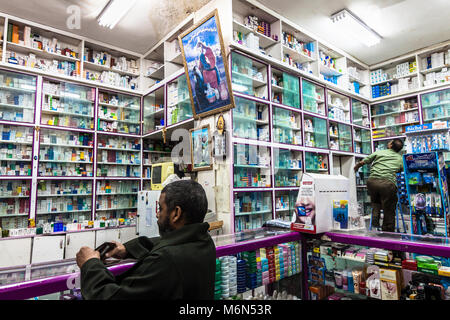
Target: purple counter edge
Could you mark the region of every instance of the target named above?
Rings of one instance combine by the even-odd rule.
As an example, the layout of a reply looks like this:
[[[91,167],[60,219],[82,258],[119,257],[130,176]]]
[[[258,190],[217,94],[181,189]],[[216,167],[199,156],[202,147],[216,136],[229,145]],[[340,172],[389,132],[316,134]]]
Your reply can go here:
[[[378,238],[339,233],[333,233],[329,232],[324,234],[329,237],[334,242],[364,246],[380,248],[391,250],[402,251],[444,257],[450,257],[450,247],[445,245],[433,244],[417,243],[410,241],[389,239],[383,238]]]
[[[67,284],[68,280],[79,275],[80,272],[62,275],[7,285],[0,288],[0,300],[20,300],[27,299],[57,292],[69,290]],[[230,245],[222,246],[216,248],[216,256],[219,257],[227,255],[231,255],[245,251],[251,251],[263,247],[273,246],[281,243],[293,241],[298,241],[302,239],[301,233],[291,232],[284,234],[275,236],[259,240],[258,239]],[[131,268],[134,264],[134,262],[131,262],[109,267],[107,268],[115,275],[121,274]]]
[[[40,296],[57,292],[69,290],[67,284],[69,280],[79,276],[79,272],[75,272],[68,274],[62,275],[40,279],[33,280],[25,282],[7,285],[1,288],[0,289],[0,300],[22,300]],[[115,265],[107,268],[115,275],[120,274],[131,268],[134,264],[134,262],[130,262],[119,265]]]

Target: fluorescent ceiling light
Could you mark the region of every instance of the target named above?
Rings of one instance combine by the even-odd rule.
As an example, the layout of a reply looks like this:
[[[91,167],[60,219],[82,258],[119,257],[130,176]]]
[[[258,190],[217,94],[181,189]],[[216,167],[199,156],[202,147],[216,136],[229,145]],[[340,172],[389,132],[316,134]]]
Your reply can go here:
[[[120,21],[131,8],[135,4],[136,0],[110,0],[104,8],[98,17],[97,20],[100,26],[108,27],[111,29]]]
[[[348,10],[344,9],[336,13],[331,16],[332,21],[338,25],[341,25],[343,29],[348,35],[353,37],[364,44],[369,47],[374,45],[380,42],[381,36],[376,33],[357,17]]]

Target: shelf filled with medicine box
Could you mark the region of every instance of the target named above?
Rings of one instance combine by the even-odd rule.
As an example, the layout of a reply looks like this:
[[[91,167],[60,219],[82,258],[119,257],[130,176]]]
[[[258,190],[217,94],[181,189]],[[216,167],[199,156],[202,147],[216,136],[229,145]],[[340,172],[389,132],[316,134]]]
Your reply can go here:
[[[82,44],[81,40],[58,33],[53,30],[48,30],[21,22],[10,19],[8,21],[5,62],[34,70],[38,69],[48,74],[62,75],[70,77],[79,78],[81,74],[81,64],[80,55]]]
[[[254,229],[261,228],[264,222],[272,219],[273,215],[272,204],[272,191],[256,192],[238,192],[234,191],[234,212],[235,232]]]
[[[233,51],[231,54],[232,68],[231,78],[232,86],[232,90],[235,92],[239,92],[244,94],[262,99],[268,99],[268,92],[267,65],[242,54]]]
[[[38,176],[56,176],[79,177],[93,177],[93,156],[94,152],[93,143],[93,134],[81,132],[42,128],[39,135],[39,167]]]
[[[324,87],[315,84],[302,78],[302,106],[303,110],[319,114],[324,116],[326,115],[325,100],[325,91]]]
[[[320,43],[319,42],[318,51],[319,77],[322,80],[327,81],[342,88],[347,89],[348,82],[346,82],[343,76],[346,71],[347,67],[346,57],[339,53],[331,49]]]
[[[93,180],[52,180],[38,179],[37,187],[36,218],[36,222],[42,221],[47,222],[59,222],[70,223],[75,220],[78,221],[91,220],[92,193],[93,184]]]
[[[140,135],[140,126],[141,124],[140,119],[141,115],[140,102],[141,100],[139,96],[135,96],[103,91],[99,91],[98,98],[97,131],[120,133],[136,135]]]
[[[272,131],[273,135],[273,142],[294,145],[302,145],[302,117],[300,113],[285,108],[272,106],[273,114],[272,118],[273,123],[273,127]]]
[[[394,95],[411,91],[419,88],[419,80],[417,70],[416,56],[412,55],[389,63],[381,66],[382,67],[370,71],[370,83],[372,87],[372,97],[373,99],[385,96]]]
[[[352,147],[352,127],[341,123],[330,121],[329,124],[329,136],[330,140],[329,142],[329,146],[331,150],[336,150],[348,152],[352,152],[353,148]]]
[[[185,73],[181,75],[167,84],[167,127],[175,124],[192,118],[193,114],[192,107]]]
[[[94,116],[96,88],[83,86],[68,82],[62,82],[57,80],[43,79],[43,87],[41,113],[41,124],[45,125],[63,127],[92,130],[94,129]]]
[[[129,137],[103,134],[97,134],[97,177],[129,177],[140,178],[141,176],[140,170],[141,164],[141,139]]]
[[[297,198],[299,190],[275,190],[275,218],[288,222],[292,221],[292,216],[295,212],[295,205]]]
[[[369,73],[367,66],[364,66],[357,62],[352,60],[347,57],[347,72],[349,81],[348,84],[348,90],[357,94],[359,94],[367,98],[371,97],[370,96]]]
[[[327,89],[327,109],[328,119],[335,120],[347,123],[351,122],[350,98],[336,92]]]
[[[245,1],[233,0],[232,5],[232,14],[233,22],[232,26],[233,34],[233,41],[257,53],[272,56],[278,59],[281,59],[279,50],[281,34],[281,27],[280,20],[273,15],[252,5],[252,4]]]
[[[300,108],[300,87],[299,78],[274,68],[272,68],[271,87],[271,101],[280,104],[296,108]]]
[[[328,154],[323,153],[309,152],[305,151],[305,172],[309,173],[313,173],[328,174],[329,172],[329,159]]]
[[[290,66],[307,73],[313,74],[317,76],[317,72],[314,70],[317,66],[315,62],[317,61],[316,41],[304,33],[289,25],[286,21],[282,21],[282,35],[281,39],[282,45],[282,62]]]
[[[138,89],[138,85],[140,73],[139,68],[140,58],[138,56],[104,47],[85,41],[83,56],[83,73],[82,78],[86,80],[90,80],[95,82],[127,89],[136,90]]]
[[[366,166],[362,166],[355,174],[356,184],[356,188],[357,210],[359,215],[370,218],[371,210],[371,203],[369,193],[368,195],[367,183],[370,173],[370,167]],[[356,156],[355,159],[355,163],[356,163],[364,159],[364,157],[360,157]]]
[[[163,142],[142,138],[143,145],[142,162],[143,171],[142,169],[143,186],[143,190],[150,190],[151,174],[151,168],[154,163],[165,162],[172,162],[171,153],[173,146],[172,144],[163,144]]]
[[[371,142],[371,132],[368,128],[367,130],[355,127],[353,127],[353,136],[354,148],[354,152],[360,154],[371,154],[372,143]]]
[[[34,128],[21,126],[0,124],[0,176],[32,176],[32,163],[33,151],[32,149],[34,137]]]
[[[234,187],[237,188],[268,188],[272,186],[271,176],[270,155],[270,147],[256,145],[242,144],[234,143]]]
[[[274,187],[299,187],[302,176],[303,168],[303,151],[290,150],[286,149],[273,148],[274,174]]]
[[[419,72],[419,81],[422,87],[429,87],[438,84],[444,83],[450,81],[450,46],[448,43],[447,45],[422,53],[418,55],[417,60]]]
[[[417,96],[413,96],[407,98],[395,100],[377,104],[371,105],[371,110],[372,130],[373,138],[384,138],[394,136],[399,136],[404,134],[406,126],[411,125],[418,124],[420,120],[419,115]]]
[[[150,93],[143,98],[143,134],[151,133],[152,132],[163,128],[165,124],[164,119],[165,119],[164,112],[164,106],[165,102],[164,97],[164,86],[161,86]]]
[[[0,227],[4,232],[10,229],[19,228],[26,228],[28,225],[28,218],[30,213],[31,197],[31,179],[26,180],[0,180]]]
[[[33,123],[35,118],[35,113],[37,77],[23,74],[8,72],[9,71],[0,70],[0,121],[7,121],[18,122]]]
[[[328,127],[327,120],[321,118],[310,116],[304,113],[304,144],[306,147],[310,147],[328,149]]]
[[[420,95],[422,112],[423,123],[430,123],[437,120],[441,121],[450,120],[450,89],[446,89],[438,91]]]
[[[270,141],[269,116],[269,105],[241,97],[235,96],[235,107],[232,111],[233,119],[233,135],[234,137],[264,141]]]
[[[352,98],[351,100],[352,110],[352,124],[353,124],[365,127],[370,128],[370,116],[369,105],[356,99]]]
[[[136,216],[137,212],[137,197],[140,185],[140,180],[134,180],[118,181],[116,180],[102,180],[97,182],[96,193],[96,204],[95,215],[96,219],[114,219],[121,218],[128,219]]]

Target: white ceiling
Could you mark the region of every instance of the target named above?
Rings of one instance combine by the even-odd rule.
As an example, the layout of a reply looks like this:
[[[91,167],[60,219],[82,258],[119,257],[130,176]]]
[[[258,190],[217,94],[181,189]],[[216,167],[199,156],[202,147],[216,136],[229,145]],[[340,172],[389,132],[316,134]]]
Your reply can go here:
[[[259,0],[260,2],[321,38],[342,49],[367,64],[374,64],[408,52],[450,39],[450,0],[303,0]],[[118,24],[113,30],[101,27],[96,23],[96,17],[109,0],[0,0],[0,11],[16,16],[77,34],[139,53],[145,53],[176,25],[210,0],[137,0],[136,4]],[[381,43],[369,48],[352,40],[333,25],[329,17],[334,13],[344,8],[349,9],[383,37]],[[68,29],[66,22],[69,16],[66,10],[70,5],[78,5],[81,10],[81,29]]]

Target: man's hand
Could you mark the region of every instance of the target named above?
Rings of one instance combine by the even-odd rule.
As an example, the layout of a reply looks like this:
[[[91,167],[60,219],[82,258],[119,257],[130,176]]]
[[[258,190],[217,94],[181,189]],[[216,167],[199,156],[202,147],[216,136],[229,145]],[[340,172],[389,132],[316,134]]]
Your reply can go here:
[[[84,264],[87,261],[93,258],[101,259],[100,258],[100,253],[91,248],[85,246],[83,247],[82,247],[76,255],[76,261],[79,268],[81,268]]]
[[[124,245],[120,243],[115,241],[110,241],[116,244],[116,247],[112,250],[106,253],[105,256],[106,258],[110,258],[110,257],[118,259],[123,259],[127,256],[127,252],[125,247]]]
[[[354,172],[356,173],[359,169],[361,167],[365,164],[363,163],[365,162],[361,161],[357,163],[354,168]]]

